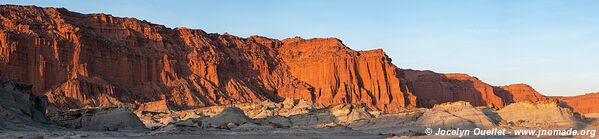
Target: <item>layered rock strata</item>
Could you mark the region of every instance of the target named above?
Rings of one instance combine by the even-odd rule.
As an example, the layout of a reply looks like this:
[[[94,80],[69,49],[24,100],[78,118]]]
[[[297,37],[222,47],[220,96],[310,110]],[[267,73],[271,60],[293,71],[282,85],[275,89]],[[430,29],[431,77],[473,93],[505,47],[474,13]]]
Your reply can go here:
[[[535,102],[549,99],[547,97],[542,95],[528,85],[524,84],[516,84],[504,86],[492,86],[482,81],[475,77],[465,74],[458,74],[454,73],[450,74],[443,74],[430,71],[408,70],[402,70],[402,74],[406,81],[407,82],[409,91],[413,93],[413,95],[417,96],[417,106],[430,108],[436,104],[439,104],[447,102],[466,101],[475,106],[486,106],[494,108],[501,108],[509,104],[517,102],[528,101]]]
[[[129,18],[114,17],[106,14],[80,14],[60,8],[42,8],[31,6],[19,6],[5,5],[0,7],[0,74],[15,80],[33,84],[33,91],[39,95],[46,94],[53,107],[60,109],[91,107],[104,107],[130,105],[137,107],[145,103],[164,100],[175,109],[179,109],[267,100],[272,101],[281,101],[287,98],[302,99],[323,107],[334,104],[364,102],[373,109],[397,112],[402,108],[414,104],[415,97],[409,93],[404,92],[398,70],[381,50],[367,51],[354,51],[345,46],[340,40],[332,38],[307,40],[299,38],[279,40],[256,36],[242,38],[226,34],[222,35],[205,32],[201,30],[182,28],[171,29],[164,26]]]
[[[599,100],[599,93],[588,93],[586,94],[577,96],[567,97],[558,97],[557,99],[561,100],[560,101],[560,106],[562,106],[567,108],[571,108],[574,112],[578,112],[586,114],[597,113],[599,113],[599,105],[597,105],[597,104]]]
[[[416,107],[428,107],[445,102],[466,101],[475,106],[489,106],[500,108],[510,103],[527,100],[534,101],[543,100],[544,96],[538,94],[534,89],[521,86],[493,87],[473,77],[463,74],[441,74],[428,71],[401,70],[392,64],[391,60],[382,50],[356,51],[344,45],[341,40],[334,38],[303,39],[298,37],[280,40],[257,36],[243,38],[227,34],[207,33],[201,30],[184,28],[171,28],[132,18],[115,17],[107,14],[81,14],[61,8],[43,8],[32,6],[2,5],[0,9],[0,75],[18,81],[31,84],[35,95],[47,95],[51,109],[124,106],[134,109],[141,108],[149,111],[160,112],[209,106],[266,101],[280,102],[286,99],[301,99],[320,108],[346,103],[364,103],[369,109],[393,113]]]

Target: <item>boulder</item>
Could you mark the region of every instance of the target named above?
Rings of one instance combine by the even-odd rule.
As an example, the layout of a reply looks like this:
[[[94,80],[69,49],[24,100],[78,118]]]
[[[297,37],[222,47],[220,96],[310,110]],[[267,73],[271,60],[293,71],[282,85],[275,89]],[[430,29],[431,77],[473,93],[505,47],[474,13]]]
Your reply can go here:
[[[269,124],[275,127],[282,128],[288,128],[292,126],[293,124],[288,118],[280,116],[272,116],[274,117],[270,117],[258,120],[264,125],[265,125]]]
[[[191,119],[187,119],[185,120],[179,121],[176,123],[174,124],[178,126],[193,127],[198,127],[198,124],[194,122],[195,121]]]
[[[127,109],[115,108],[117,109],[107,109],[99,111],[93,114],[90,121],[83,121],[83,129],[94,130],[116,131],[129,130],[144,130],[145,128],[144,124],[141,121],[133,112]]]
[[[318,126],[334,123],[337,121],[337,118],[333,115],[331,113],[328,109],[321,109],[310,113],[305,114],[293,115],[288,117],[294,127],[320,127]]]
[[[368,108],[365,105],[361,104],[340,104],[335,106],[334,106],[329,109],[332,115],[336,117],[336,122],[340,124],[349,124],[355,121],[362,120],[364,120],[372,118],[372,115],[368,112]]]
[[[89,130],[100,131],[113,131],[136,130],[144,130],[146,129],[144,125],[140,119],[131,111],[127,109],[119,108],[93,108],[91,109],[82,109],[62,111],[53,111],[48,114],[49,119],[61,126],[69,128]]]
[[[240,125],[246,123],[253,122],[251,121],[253,120],[246,116],[242,110],[236,107],[227,107],[220,113],[216,115],[202,120],[202,127],[208,128],[213,127],[228,127],[231,123],[233,124]]]
[[[288,117],[293,115],[306,114],[315,110],[315,106],[310,103],[304,100],[299,100],[287,99],[282,103],[283,107],[277,111],[277,115]]]

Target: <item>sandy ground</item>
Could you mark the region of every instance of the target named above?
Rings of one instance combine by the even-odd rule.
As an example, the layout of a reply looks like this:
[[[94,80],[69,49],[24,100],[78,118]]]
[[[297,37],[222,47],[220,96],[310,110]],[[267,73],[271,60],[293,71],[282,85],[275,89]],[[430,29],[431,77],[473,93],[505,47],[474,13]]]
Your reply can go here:
[[[294,139],[317,138],[330,139],[328,138],[351,139],[381,139],[391,137],[387,135],[377,135],[362,133],[357,131],[342,129],[322,129],[308,128],[304,129],[298,128],[293,128],[289,129],[273,129],[266,131],[234,131],[222,129],[212,129],[208,130],[204,129],[200,130],[182,131],[160,133],[156,131],[147,131],[143,132],[135,131],[111,131],[113,132],[106,131],[102,132],[86,131],[46,131],[42,132],[38,131],[0,131],[0,138],[42,138],[71,139],[86,138],[101,139],[122,138],[145,139],[195,139],[199,138],[222,139],[228,139],[233,138],[238,139],[257,139],[255,138],[264,139]]]

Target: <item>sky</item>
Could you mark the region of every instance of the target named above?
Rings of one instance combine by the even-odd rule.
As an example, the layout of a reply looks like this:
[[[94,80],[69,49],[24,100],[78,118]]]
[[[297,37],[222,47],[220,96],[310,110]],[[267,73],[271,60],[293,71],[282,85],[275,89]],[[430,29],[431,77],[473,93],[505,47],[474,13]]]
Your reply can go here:
[[[375,0],[371,1],[357,0],[262,0],[258,1],[238,0],[173,1],[141,0],[93,0],[41,1],[19,0],[1,0],[1,4],[35,5],[45,7],[63,7],[75,12],[86,13],[105,13],[123,17],[132,17],[173,28],[182,27],[201,29],[207,32],[227,33],[243,37],[257,35],[279,39],[294,37],[311,38],[334,37],[341,39],[345,45],[355,50],[383,49],[398,67],[405,69],[430,70],[442,73],[467,73],[495,86],[519,83],[529,84],[544,95],[570,96],[599,91],[599,2],[595,0],[402,0]]]

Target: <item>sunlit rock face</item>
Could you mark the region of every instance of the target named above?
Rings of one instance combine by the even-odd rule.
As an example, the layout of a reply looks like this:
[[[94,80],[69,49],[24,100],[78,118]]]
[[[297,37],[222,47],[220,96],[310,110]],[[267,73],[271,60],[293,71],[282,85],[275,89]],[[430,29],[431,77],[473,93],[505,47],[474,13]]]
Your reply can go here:
[[[320,108],[343,103],[364,103],[369,109],[393,113],[416,107],[428,107],[445,102],[466,101],[476,106],[502,107],[510,103],[522,101],[537,101],[547,99],[527,85],[515,85],[494,87],[474,77],[464,74],[442,74],[429,71],[402,70],[392,64],[391,60],[381,49],[365,51],[355,51],[344,45],[341,40],[334,38],[302,39],[298,37],[280,40],[256,36],[242,38],[226,34],[207,33],[197,29],[177,28],[173,29],[132,18],[115,17],[105,14],[80,14],[60,8],[42,8],[31,6],[19,6],[5,5],[0,7],[0,75],[17,81],[33,84],[33,92],[37,95],[47,95],[51,104],[48,108],[57,109],[96,107],[125,106],[134,108],[160,105],[156,111],[166,111],[238,103],[256,102],[265,100],[279,102],[285,99],[302,99]]]
[[[575,112],[583,113],[584,114],[599,113],[599,105],[596,104],[599,100],[599,93],[589,93],[583,95],[568,97],[558,97],[556,98],[560,100],[560,106],[568,108],[570,108]]]
[[[385,54],[382,50],[364,51],[354,51],[347,47],[339,40],[334,38],[322,39],[308,39],[294,38],[282,40],[271,39],[257,36],[242,38],[226,34],[222,35],[207,33],[201,30],[181,28],[172,29],[167,27],[131,18],[120,18],[105,14],[81,14],[58,8],[42,8],[31,6],[16,6],[6,5],[0,7],[0,75],[22,82],[33,84],[33,92],[38,95],[47,94],[52,108],[64,109],[68,108],[122,106],[137,107],[147,102],[165,101],[168,108],[179,109],[267,100],[281,101],[287,98],[302,99],[321,107],[342,103],[351,103],[364,102],[370,109],[396,112],[411,105],[415,105],[416,98],[408,92],[399,75],[399,70]]]
[[[502,119],[516,126],[531,127],[572,127],[577,125],[577,121],[575,116],[570,109],[563,108],[558,106],[558,102],[554,100],[547,100],[549,101],[529,102],[524,102],[514,103],[509,105],[504,108],[496,112]]]
[[[418,123],[425,127],[443,128],[447,129],[456,128],[483,128],[487,129],[495,126],[492,120],[483,114],[483,112],[477,109],[467,102],[461,101],[454,102],[444,103],[436,105],[431,109],[427,111],[418,119]]]
[[[445,74],[437,73],[430,71],[408,70],[402,70],[402,74],[408,85],[409,92],[417,97],[417,106],[430,108],[437,104],[448,102],[465,101],[475,106],[484,106],[496,108],[501,108],[511,103],[527,101],[535,102],[545,100],[549,99],[548,98],[539,93],[530,86],[525,84],[516,84],[504,86],[492,86],[482,81],[475,77],[465,74],[455,74],[457,73]]]
[[[529,85],[525,84],[511,84],[513,85],[499,86],[494,88],[494,90],[495,94],[502,98],[504,103],[507,104],[527,101],[534,102],[548,100],[548,97],[545,96],[536,91],[536,90]]]
[[[300,80],[305,82],[313,87],[313,100],[317,106],[327,106],[332,104],[364,102],[371,108],[391,112],[398,112],[400,108],[415,104],[415,96],[407,92],[407,88],[400,77],[398,68],[391,63],[391,59],[381,50],[361,51],[354,51],[343,45],[341,41],[334,38],[322,39],[302,40],[297,38],[283,40],[283,45],[280,50],[283,60],[289,67],[289,73]],[[299,96],[311,96],[308,94],[299,94]]]

